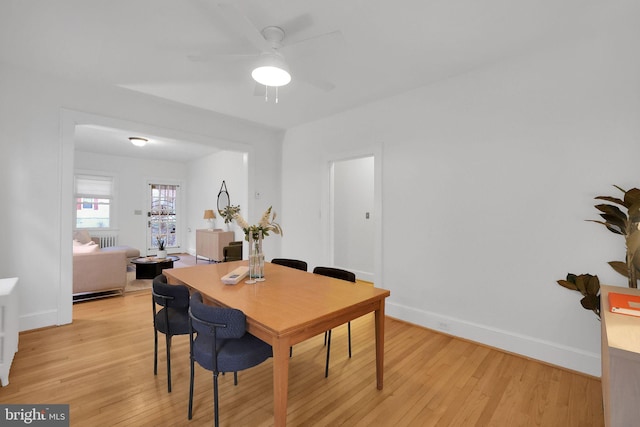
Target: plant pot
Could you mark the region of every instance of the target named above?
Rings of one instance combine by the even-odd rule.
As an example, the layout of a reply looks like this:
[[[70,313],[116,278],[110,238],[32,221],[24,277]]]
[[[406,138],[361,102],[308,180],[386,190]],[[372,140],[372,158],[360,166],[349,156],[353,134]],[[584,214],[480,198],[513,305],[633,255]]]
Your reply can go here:
[[[166,259],[167,257],[167,251],[165,250],[158,250],[157,253],[156,257],[160,259]]]

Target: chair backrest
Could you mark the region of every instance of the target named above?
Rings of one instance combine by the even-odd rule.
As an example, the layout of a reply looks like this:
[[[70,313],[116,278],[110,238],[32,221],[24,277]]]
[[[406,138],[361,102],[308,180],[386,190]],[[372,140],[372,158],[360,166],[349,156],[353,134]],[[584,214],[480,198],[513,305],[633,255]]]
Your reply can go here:
[[[246,318],[244,313],[240,310],[228,308],[217,307],[203,303],[201,294],[197,291],[191,296],[189,314],[191,318],[193,329],[199,334],[209,335],[219,339],[235,339],[240,338],[245,334],[246,328]]]
[[[242,241],[236,241],[228,243],[230,245],[223,247],[223,252],[224,262],[235,261],[242,260],[243,254],[243,250]]]
[[[280,265],[301,270],[303,271],[307,271],[308,267],[307,263],[304,261],[294,259],[280,258],[273,258],[271,263]]]
[[[337,268],[329,267],[323,267],[319,266],[314,268],[313,273],[316,274],[327,276],[351,282],[356,282],[356,278],[355,274],[349,271]]]
[[[189,289],[184,285],[171,285],[167,284],[166,276],[160,275],[153,278],[152,289],[152,294],[155,303],[162,306],[178,309],[185,309],[189,307]]]

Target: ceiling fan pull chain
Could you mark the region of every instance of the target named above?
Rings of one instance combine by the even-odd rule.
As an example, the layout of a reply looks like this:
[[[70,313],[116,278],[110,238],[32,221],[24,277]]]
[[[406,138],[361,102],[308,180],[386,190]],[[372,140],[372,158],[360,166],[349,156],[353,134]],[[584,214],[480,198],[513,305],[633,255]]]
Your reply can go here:
[[[276,105],[278,102],[278,88],[276,85],[275,92],[276,97],[275,100]]]
[[[268,87],[269,86],[265,85],[265,102],[268,102]]]

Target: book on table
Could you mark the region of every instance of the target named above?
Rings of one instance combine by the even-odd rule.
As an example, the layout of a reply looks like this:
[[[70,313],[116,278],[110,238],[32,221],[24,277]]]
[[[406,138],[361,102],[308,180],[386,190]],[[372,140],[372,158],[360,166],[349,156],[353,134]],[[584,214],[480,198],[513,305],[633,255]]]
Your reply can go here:
[[[609,292],[609,298],[610,312],[617,313],[640,317],[640,295],[632,295],[626,294]]]

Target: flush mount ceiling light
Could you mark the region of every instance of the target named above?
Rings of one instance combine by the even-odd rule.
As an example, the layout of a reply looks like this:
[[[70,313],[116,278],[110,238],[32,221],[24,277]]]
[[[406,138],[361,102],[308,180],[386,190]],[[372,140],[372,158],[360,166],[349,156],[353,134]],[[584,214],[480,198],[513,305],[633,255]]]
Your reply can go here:
[[[252,72],[252,76],[255,81],[265,86],[278,87],[286,85],[291,81],[291,76],[289,72],[289,68],[281,54],[275,51],[261,55],[259,62]]]
[[[148,139],[140,137],[129,137],[128,139],[130,140],[132,144],[136,146],[141,147],[145,146],[148,141]]]

